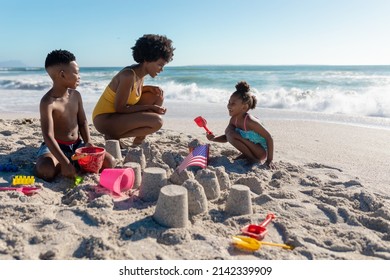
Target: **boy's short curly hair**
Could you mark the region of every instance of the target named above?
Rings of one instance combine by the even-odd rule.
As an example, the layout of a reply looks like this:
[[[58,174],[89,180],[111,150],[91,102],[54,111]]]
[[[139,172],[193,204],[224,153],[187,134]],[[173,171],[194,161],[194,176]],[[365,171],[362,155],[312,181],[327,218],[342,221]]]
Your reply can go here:
[[[51,66],[62,64],[68,64],[71,62],[76,60],[76,57],[70,52],[66,50],[60,50],[62,49],[58,50],[54,50],[47,55],[45,62],[45,68],[47,68]]]
[[[233,94],[237,95],[242,101],[244,103],[248,104],[249,108],[249,109],[253,109],[256,107],[257,101],[257,97],[250,93],[250,88],[249,84],[245,81],[241,81],[236,84],[236,90]]]
[[[133,56],[134,60],[138,63],[149,62],[156,61],[161,58],[168,62],[172,61],[173,57],[173,52],[175,49],[172,45],[172,41],[163,35],[145,34],[137,40],[135,46],[131,48],[133,51]]]

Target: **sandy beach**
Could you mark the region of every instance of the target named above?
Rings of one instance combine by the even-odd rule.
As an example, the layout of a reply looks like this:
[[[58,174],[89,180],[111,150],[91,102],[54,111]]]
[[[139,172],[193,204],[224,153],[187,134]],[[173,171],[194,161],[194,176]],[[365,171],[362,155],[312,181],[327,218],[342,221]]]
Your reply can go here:
[[[36,194],[28,197],[17,191],[0,191],[0,260],[20,259],[27,260],[50,259],[62,260],[79,259],[190,260],[339,260],[371,260],[390,259],[390,181],[388,164],[390,160],[390,130],[326,122],[303,120],[270,119],[266,118],[262,121],[274,137],[276,170],[270,170],[259,164],[249,165],[243,160],[233,161],[238,152],[228,144],[211,143],[209,165],[205,172],[193,167],[184,172],[189,179],[196,180],[203,177],[198,173],[204,172],[218,179],[220,192],[217,198],[207,200],[207,211],[189,217],[188,225],[183,228],[171,228],[162,226],[153,218],[156,208],[156,202],[146,202],[139,198],[139,189],[133,188],[118,198],[98,191],[99,174],[83,174],[84,182],[74,188],[71,179],[59,178],[50,183],[37,179],[35,184],[42,189]],[[167,170],[167,184],[181,184],[180,180],[173,175],[175,169],[188,153],[188,144],[196,139],[203,143],[207,143],[204,131],[193,122],[194,117],[201,115],[207,119],[209,128],[216,134],[222,133],[228,120],[224,112],[224,106],[218,106],[213,110],[206,106],[171,108],[169,106],[163,129],[147,138],[144,144],[139,148],[145,156],[146,167],[158,167]],[[12,163],[20,169],[16,172],[0,172],[0,186],[10,185],[13,175],[32,175],[32,169],[37,150],[42,140],[38,116],[0,115],[0,164]],[[293,245],[293,251],[265,245],[252,253],[240,250],[231,245],[232,236],[240,234],[241,228],[249,224],[258,224],[265,219],[268,213],[274,213],[276,217],[267,227],[268,232],[263,241]],[[249,187],[253,214],[232,215],[225,210],[231,187],[239,184]],[[105,146],[104,138],[90,125],[92,138],[96,145]],[[123,159],[134,148],[122,149]],[[126,139],[125,143],[130,144],[132,139]],[[123,166],[123,160],[117,167]]]

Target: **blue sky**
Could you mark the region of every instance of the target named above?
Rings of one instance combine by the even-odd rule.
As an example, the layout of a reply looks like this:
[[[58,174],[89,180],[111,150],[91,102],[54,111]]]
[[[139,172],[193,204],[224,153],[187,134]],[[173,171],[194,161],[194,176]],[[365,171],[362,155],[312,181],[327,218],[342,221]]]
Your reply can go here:
[[[390,64],[390,1],[386,0],[214,0],[106,0],[69,0],[63,1],[47,0],[0,0],[0,61],[19,60],[29,66],[42,66],[47,53],[54,49],[66,49],[74,53],[80,66],[123,66],[132,63],[131,49],[137,38],[147,33],[164,34],[173,40],[176,49],[172,66],[208,64],[242,64],[265,65],[317,64],[341,65]]]

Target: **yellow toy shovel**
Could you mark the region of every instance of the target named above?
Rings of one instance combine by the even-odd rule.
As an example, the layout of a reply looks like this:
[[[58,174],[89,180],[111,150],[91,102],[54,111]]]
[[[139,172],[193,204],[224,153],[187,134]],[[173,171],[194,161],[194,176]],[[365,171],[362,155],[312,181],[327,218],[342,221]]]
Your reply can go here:
[[[255,251],[261,248],[262,245],[266,245],[280,247],[284,249],[287,249],[291,250],[295,248],[294,247],[286,244],[281,244],[269,242],[261,241],[255,239],[251,237],[239,235],[232,237],[232,243],[236,248],[245,250],[250,251]]]

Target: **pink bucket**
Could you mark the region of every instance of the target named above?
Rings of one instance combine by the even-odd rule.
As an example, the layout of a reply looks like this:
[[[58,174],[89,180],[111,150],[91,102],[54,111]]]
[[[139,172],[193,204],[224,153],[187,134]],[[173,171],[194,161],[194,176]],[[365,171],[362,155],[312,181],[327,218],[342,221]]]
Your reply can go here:
[[[131,168],[107,168],[102,171],[100,176],[100,180],[99,184],[103,187],[119,195],[124,192],[132,188],[134,184],[135,178],[134,170]]]

